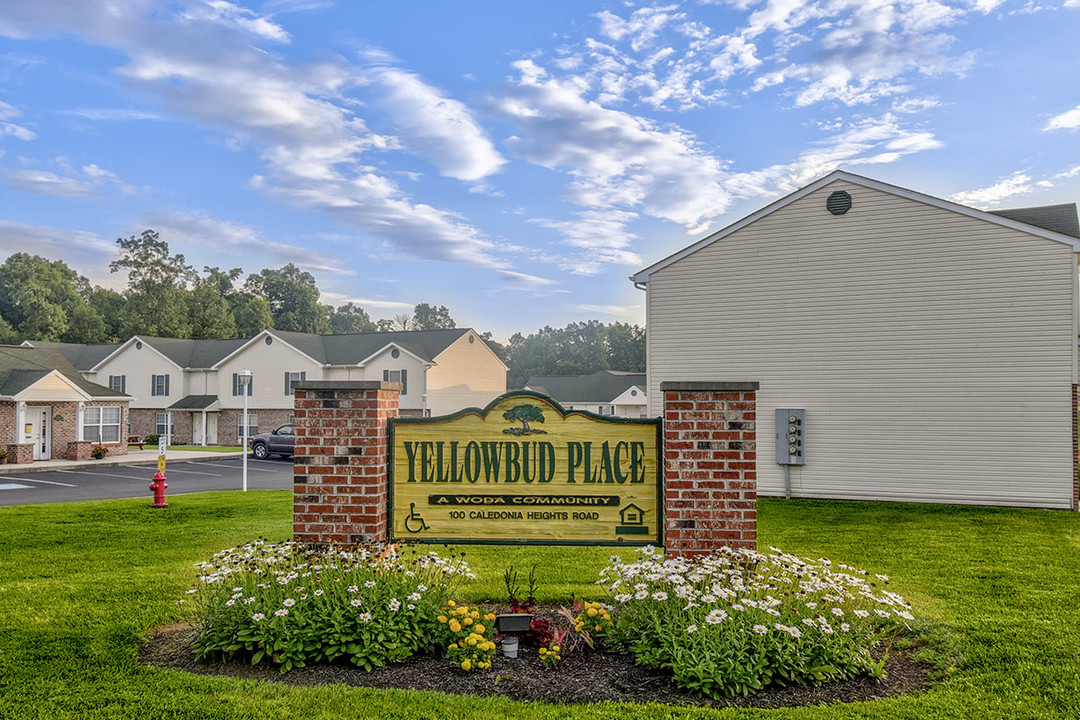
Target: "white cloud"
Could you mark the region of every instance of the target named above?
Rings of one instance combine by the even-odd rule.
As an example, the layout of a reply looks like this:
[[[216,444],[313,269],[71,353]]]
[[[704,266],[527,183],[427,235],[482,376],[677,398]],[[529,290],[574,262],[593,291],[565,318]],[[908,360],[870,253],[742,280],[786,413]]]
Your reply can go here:
[[[312,249],[264,240],[254,228],[234,222],[214,219],[202,213],[189,213],[170,211],[157,211],[147,214],[142,220],[141,227],[153,227],[167,241],[171,243],[178,241],[232,254],[249,262],[279,264],[292,263],[307,270],[320,273],[351,275],[355,272],[342,269],[339,257]]]
[[[581,96],[584,88],[571,80],[554,79],[532,61],[514,63],[521,76],[504,97],[493,100],[493,109],[516,123],[522,132],[506,142],[517,154],[544,167],[566,171],[574,179],[565,192],[568,199],[579,205],[598,210],[619,208],[647,214],[686,225],[693,233],[726,209],[728,200],[721,183],[722,163],[698,145],[692,135],[676,129],[661,130],[645,118],[606,108]]]
[[[29,225],[0,219],[0,253],[29,252],[55,260],[61,260],[98,283],[115,286],[106,267],[108,262],[115,256],[117,248],[113,243],[93,233],[63,228]]]
[[[358,229],[393,248],[393,254],[506,270],[508,263],[493,253],[494,246],[474,227],[455,214],[415,200],[366,161],[365,153],[398,149],[397,140],[371,132],[344,93],[365,81],[363,69],[338,60],[297,66],[259,46],[258,42],[284,43],[289,37],[277,24],[235,3],[191,0],[159,6],[144,0],[112,0],[106,8],[99,3],[40,0],[9,5],[0,18],[0,35],[19,38],[52,36],[59,32],[75,33],[89,42],[123,50],[129,61],[116,72],[171,115],[191,120],[228,132],[240,143],[257,148],[267,171],[252,179],[251,186],[294,206],[322,211],[351,228]],[[497,156],[472,162],[459,158],[447,161],[448,172],[471,178],[493,170]],[[460,106],[443,105],[443,117],[464,118]],[[423,139],[431,129],[418,124],[405,135]],[[415,83],[409,92],[414,96],[423,89]]]
[[[509,284],[526,288],[536,289],[549,287],[556,284],[555,281],[537,276],[513,271],[504,270],[499,272],[499,276]]]
[[[573,306],[578,310],[588,313],[593,313],[623,317],[639,314],[642,305],[607,305],[579,304]]]
[[[479,180],[498,171],[505,162],[488,139],[468,108],[459,101],[449,98],[414,74],[391,65],[379,64],[371,67],[366,74],[381,86],[378,103],[387,109],[394,121],[395,133],[402,141],[405,147],[429,159],[444,175],[467,181]]]
[[[0,135],[11,136],[24,141],[31,141],[37,138],[34,132],[23,126],[6,121],[19,117],[21,115],[21,111],[10,104],[0,101]]]
[[[1080,126],[1080,105],[1070,110],[1062,113],[1051,118],[1047,123],[1043,130],[1074,129]]]
[[[93,183],[70,177],[65,177],[48,171],[33,169],[23,169],[19,170],[9,170],[5,172],[9,187],[15,190],[28,193],[73,198],[88,198],[97,197],[98,189]]]
[[[67,114],[91,120],[110,121],[149,120],[164,120],[163,116],[157,113],[133,109],[85,108],[66,111]]]
[[[357,304],[365,309],[372,308],[383,310],[402,310],[413,311],[415,303],[352,296],[342,293],[323,291],[320,297],[321,301],[338,306],[350,302]]]
[[[1018,171],[988,187],[953,194],[950,199],[960,204],[983,209],[997,207],[1004,199],[1015,196],[1030,193],[1033,188],[1032,178],[1022,171]]]

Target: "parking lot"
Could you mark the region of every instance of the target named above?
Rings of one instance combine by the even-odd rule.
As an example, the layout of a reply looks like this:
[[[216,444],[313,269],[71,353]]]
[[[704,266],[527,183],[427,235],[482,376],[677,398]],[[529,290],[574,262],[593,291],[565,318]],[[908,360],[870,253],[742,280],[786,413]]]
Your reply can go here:
[[[156,471],[156,464],[128,464],[96,467],[88,463],[75,469],[70,468],[0,475],[0,506],[104,499],[146,497],[149,501],[153,495],[148,487]],[[230,490],[240,491],[242,485],[242,457],[171,462],[166,465],[167,496],[199,492]],[[290,489],[293,484],[293,464],[291,459],[248,459],[248,489]]]

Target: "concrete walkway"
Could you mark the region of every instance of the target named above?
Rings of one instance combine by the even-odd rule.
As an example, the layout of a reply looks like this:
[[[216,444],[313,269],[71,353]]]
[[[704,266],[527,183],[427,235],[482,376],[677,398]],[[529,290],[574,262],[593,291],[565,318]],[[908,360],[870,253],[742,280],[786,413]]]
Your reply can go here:
[[[122,465],[156,465],[158,457],[157,447],[140,450],[130,450],[128,454],[123,456],[108,456],[99,460],[75,461],[63,459],[56,459],[23,464],[0,464],[0,475],[16,473],[21,474],[36,472],[77,468],[97,468]],[[171,450],[166,453],[166,463],[183,461],[239,458],[244,454],[240,451],[224,452],[209,451]]]

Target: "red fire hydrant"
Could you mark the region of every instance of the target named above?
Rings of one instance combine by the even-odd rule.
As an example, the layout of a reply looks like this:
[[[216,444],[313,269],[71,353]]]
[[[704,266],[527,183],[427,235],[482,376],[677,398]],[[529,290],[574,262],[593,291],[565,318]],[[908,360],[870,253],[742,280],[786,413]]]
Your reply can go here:
[[[154,493],[154,499],[153,508],[163,508],[168,506],[165,497],[165,491],[168,486],[166,482],[166,476],[160,470],[154,475],[152,483],[148,486]]]

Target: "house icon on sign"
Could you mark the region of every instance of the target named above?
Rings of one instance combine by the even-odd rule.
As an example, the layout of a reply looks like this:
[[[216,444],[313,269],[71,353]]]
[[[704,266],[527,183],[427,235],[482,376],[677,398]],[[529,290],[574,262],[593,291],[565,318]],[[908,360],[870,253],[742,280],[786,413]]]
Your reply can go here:
[[[645,511],[635,504],[631,503],[620,509],[620,514],[621,524],[615,528],[616,535],[635,534],[648,534],[648,528],[644,524],[644,517]]]

